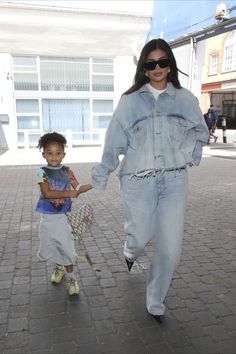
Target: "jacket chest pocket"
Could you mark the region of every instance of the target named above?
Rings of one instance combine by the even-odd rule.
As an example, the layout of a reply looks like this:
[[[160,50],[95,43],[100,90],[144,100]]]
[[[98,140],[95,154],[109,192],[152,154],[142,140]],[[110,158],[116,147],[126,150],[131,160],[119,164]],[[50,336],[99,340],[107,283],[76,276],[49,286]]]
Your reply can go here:
[[[185,134],[187,125],[186,121],[182,118],[170,117],[168,118],[169,128],[169,133],[171,138],[178,142],[182,142],[184,139]]]

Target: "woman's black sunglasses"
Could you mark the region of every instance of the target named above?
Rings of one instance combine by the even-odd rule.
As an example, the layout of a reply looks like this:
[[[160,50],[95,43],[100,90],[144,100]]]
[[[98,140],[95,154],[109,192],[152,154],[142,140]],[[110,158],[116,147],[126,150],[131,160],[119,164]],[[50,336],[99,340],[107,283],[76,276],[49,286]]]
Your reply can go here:
[[[170,62],[169,58],[165,58],[163,59],[162,59],[154,61],[150,61],[143,64],[143,66],[145,69],[150,71],[155,70],[157,64],[158,64],[160,68],[165,68],[169,66],[170,66]]]

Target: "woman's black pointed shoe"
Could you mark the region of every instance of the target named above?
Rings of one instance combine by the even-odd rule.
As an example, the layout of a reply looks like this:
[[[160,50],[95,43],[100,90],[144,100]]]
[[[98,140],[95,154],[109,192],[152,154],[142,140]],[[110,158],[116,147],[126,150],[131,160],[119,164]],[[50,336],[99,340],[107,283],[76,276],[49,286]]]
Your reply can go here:
[[[161,324],[163,321],[164,316],[162,315],[152,315],[151,313],[151,315],[157,322]]]
[[[156,315],[152,314],[147,311],[147,313],[151,316],[160,324],[163,322],[164,316],[165,315]]]
[[[131,261],[126,258],[125,258],[128,269],[129,273],[130,272],[134,263],[134,261]]]

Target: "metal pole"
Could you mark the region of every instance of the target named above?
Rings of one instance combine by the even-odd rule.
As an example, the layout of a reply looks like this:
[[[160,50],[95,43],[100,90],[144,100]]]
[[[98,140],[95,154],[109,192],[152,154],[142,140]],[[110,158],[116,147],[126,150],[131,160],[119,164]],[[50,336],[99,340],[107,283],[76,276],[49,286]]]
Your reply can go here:
[[[81,102],[82,116],[82,127],[83,141],[84,139],[84,105],[83,104],[84,102],[82,98]]]
[[[227,143],[226,128],[226,118],[224,117],[222,117],[222,127],[223,139],[223,143]]]

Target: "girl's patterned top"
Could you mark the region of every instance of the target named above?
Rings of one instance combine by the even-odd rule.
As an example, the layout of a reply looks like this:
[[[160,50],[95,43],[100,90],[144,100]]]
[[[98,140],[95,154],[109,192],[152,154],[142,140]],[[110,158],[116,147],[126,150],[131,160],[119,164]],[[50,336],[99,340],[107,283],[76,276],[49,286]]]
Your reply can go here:
[[[76,180],[74,175],[70,168],[63,165],[59,166],[55,167],[48,166],[42,167],[41,166],[37,172],[37,183],[41,183],[47,181],[49,185],[50,190],[59,191],[71,191],[71,182]],[[36,211],[43,213],[52,214],[64,214],[70,210],[71,206],[71,198],[59,198],[47,199],[41,194],[36,207]]]

